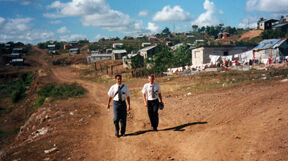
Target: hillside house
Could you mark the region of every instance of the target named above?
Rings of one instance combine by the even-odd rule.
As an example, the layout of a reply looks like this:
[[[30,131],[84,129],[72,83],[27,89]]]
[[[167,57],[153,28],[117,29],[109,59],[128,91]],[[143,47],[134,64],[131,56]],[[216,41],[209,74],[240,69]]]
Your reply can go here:
[[[179,43],[171,47],[172,50],[175,50],[184,45],[183,43]]]
[[[149,39],[147,40],[154,42],[159,41],[157,37],[153,36],[151,36],[147,38]]]
[[[149,46],[145,48],[139,50],[138,52],[141,56],[145,57],[143,58],[145,59],[152,56],[153,55],[154,55],[157,49],[157,45],[153,46]]]
[[[228,32],[221,32],[219,33],[218,34],[218,39],[225,39],[231,36],[230,35]]]
[[[112,60],[116,60],[124,58],[122,57],[126,55],[127,55],[127,51],[125,50],[113,50],[112,53]]]
[[[12,53],[21,53],[19,54],[23,53],[23,48],[13,48],[12,51]]]
[[[94,53],[86,57],[87,61],[87,63],[93,63],[97,61],[104,60],[108,60],[112,59],[112,54],[104,54]]]
[[[140,45],[143,47],[151,46],[151,43],[149,42],[144,42]]]
[[[257,27],[259,29],[265,30],[272,29],[272,26],[276,24],[275,23],[279,21],[279,20],[274,19],[270,19],[268,20],[263,20],[258,22]]]
[[[113,49],[107,49],[105,50],[106,54],[112,54]]]
[[[73,46],[71,47],[75,47],[74,48],[78,46],[78,42],[76,41],[72,41],[69,43]]]
[[[144,59],[142,55],[141,57],[141,55],[137,53],[138,54],[128,54],[128,55],[123,57],[122,59],[123,61],[123,67],[126,68],[132,69],[133,68],[132,66],[132,62],[135,61],[136,61],[136,59],[140,60],[144,65]]]
[[[71,48],[72,48],[72,44],[68,43],[66,44],[64,44],[63,48],[65,49],[63,50],[67,50]]]
[[[123,48],[123,43],[113,43],[112,47],[115,49],[118,48],[119,49]]]
[[[232,56],[236,54],[244,52],[250,49],[247,47],[239,47],[229,46],[227,47],[202,47],[196,48],[192,50],[192,65],[195,66],[202,66],[203,64],[207,64],[211,62],[211,55],[216,56]]]
[[[70,54],[80,54],[80,49],[78,48],[70,48],[69,51]]]
[[[280,30],[284,32],[286,32],[288,28],[288,23],[284,23],[282,24],[278,24],[273,26],[272,29],[275,30]]]
[[[15,58],[11,60],[9,64],[13,65],[14,66],[20,66],[24,65],[24,59],[22,58]]]
[[[48,53],[51,54],[55,54],[56,52],[56,45],[54,44],[50,44],[46,47],[48,48]]]
[[[20,58],[21,56],[21,54],[19,53],[12,53],[9,55],[13,58]]]
[[[257,60],[258,60],[263,63],[266,63],[269,58],[275,61],[276,63],[276,60],[279,60],[279,57],[283,57],[288,56],[288,44],[287,39],[268,39],[261,41],[258,46],[256,46],[253,50],[254,59]]]
[[[5,45],[4,45],[6,50],[10,50],[11,48],[11,44],[9,43],[5,43]]]

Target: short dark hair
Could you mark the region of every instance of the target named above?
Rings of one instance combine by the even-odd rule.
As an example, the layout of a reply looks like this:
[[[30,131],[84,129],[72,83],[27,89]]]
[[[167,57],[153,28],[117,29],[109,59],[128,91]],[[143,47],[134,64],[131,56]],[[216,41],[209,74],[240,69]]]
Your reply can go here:
[[[148,77],[154,78],[156,77],[152,74],[151,73]]]
[[[115,74],[115,80],[117,77],[121,77],[119,78],[122,79],[122,76],[119,74],[117,74],[116,76]]]

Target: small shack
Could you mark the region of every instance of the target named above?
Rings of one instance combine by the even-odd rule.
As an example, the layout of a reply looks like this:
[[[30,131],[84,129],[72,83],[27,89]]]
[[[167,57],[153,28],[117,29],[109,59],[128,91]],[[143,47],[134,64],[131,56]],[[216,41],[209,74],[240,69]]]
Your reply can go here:
[[[242,47],[228,46],[225,46],[221,47],[201,47],[193,49],[192,50],[192,65],[195,66],[202,66],[203,64],[207,64],[211,62],[211,60],[210,55],[219,56],[233,56],[233,55],[247,51],[251,48],[247,47]]]
[[[135,53],[137,54],[129,54],[126,56],[125,56],[122,58],[123,62],[123,67],[126,68],[127,68],[131,69],[135,67],[139,67],[143,65],[144,67],[144,60],[143,56],[139,55],[141,54]]]
[[[253,49],[254,55],[254,59],[257,60],[258,60],[263,63],[267,61],[269,58],[275,61],[280,59],[278,58],[288,56],[288,44],[287,39],[267,39],[262,41],[261,41],[258,46],[257,46]]]
[[[112,60],[116,60],[124,58],[123,57],[123,56],[127,55],[127,51],[125,50],[112,50]]]
[[[69,48],[69,53],[72,54],[79,54],[80,53],[80,49],[78,48],[71,48],[70,50]]]
[[[94,53],[96,54],[92,54],[86,57],[87,61],[87,63],[93,63],[97,61],[104,60],[110,60],[112,58],[112,54],[102,54]]]
[[[149,46],[139,50],[138,52],[141,56],[145,57],[143,58],[145,59],[152,56],[153,55],[154,55],[157,49],[157,45],[153,45],[155,46]]]

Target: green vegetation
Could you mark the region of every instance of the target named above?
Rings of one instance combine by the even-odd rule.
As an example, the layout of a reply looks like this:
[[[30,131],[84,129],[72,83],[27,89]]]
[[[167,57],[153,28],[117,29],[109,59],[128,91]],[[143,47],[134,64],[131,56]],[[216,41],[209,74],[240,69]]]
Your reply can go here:
[[[163,45],[159,47],[158,51],[153,55],[153,57],[146,59],[145,62],[146,66],[150,66],[152,67],[148,69],[148,73],[161,73],[167,71],[168,68],[179,67],[183,67],[187,65],[191,65],[191,52],[186,44],[184,44],[174,51],[169,50],[169,48]]]
[[[62,84],[58,85],[54,84],[48,84],[46,85],[38,91],[38,94],[37,99],[32,105],[32,109],[39,107],[45,102],[46,98],[52,98],[52,100],[62,99],[66,99],[70,97],[78,97],[83,96],[86,92],[86,91],[83,87],[76,83],[72,83],[74,84]]]
[[[279,38],[284,38],[284,37],[288,38],[288,29],[286,32],[279,30],[265,30],[265,31],[261,33],[261,37],[264,39],[268,39]]]
[[[11,47],[6,47],[5,44],[0,43],[0,55],[3,54],[11,54],[11,53],[14,47],[15,48],[20,48],[24,49],[21,51],[25,54],[29,54],[28,50],[29,51],[31,49],[32,45],[30,44],[25,45],[25,44],[21,42],[17,42],[15,43],[11,41],[6,43],[11,45],[9,46]]]
[[[37,46],[41,49],[48,49],[48,45],[51,44],[50,41],[45,41],[47,42],[38,43]],[[63,49],[65,43],[66,45],[66,42],[59,42],[55,41],[57,42],[52,43],[55,44],[55,49],[58,50]]]
[[[23,99],[26,95],[26,91],[28,90],[34,78],[34,74],[30,72],[31,73],[25,73],[20,75],[19,77],[12,81],[10,81],[3,83],[0,84],[0,97],[10,97],[13,103],[16,103]]]

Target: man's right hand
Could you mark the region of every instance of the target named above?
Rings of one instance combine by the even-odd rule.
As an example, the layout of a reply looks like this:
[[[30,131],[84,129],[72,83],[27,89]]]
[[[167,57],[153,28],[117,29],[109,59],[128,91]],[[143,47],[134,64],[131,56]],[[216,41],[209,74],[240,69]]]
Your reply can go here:
[[[110,109],[110,104],[108,104],[107,107],[107,109]]]
[[[145,107],[148,107],[148,105],[146,101],[145,103]]]

